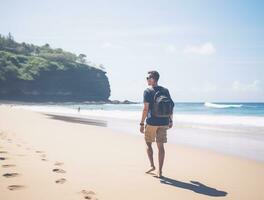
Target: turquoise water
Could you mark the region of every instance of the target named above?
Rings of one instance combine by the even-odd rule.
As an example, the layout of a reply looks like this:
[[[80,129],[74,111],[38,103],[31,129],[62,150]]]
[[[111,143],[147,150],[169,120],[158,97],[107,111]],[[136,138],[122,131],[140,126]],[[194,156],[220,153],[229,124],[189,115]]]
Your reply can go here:
[[[237,126],[238,128],[241,126],[247,126],[260,127],[264,128],[264,103],[208,103],[210,102],[202,103],[180,103],[176,102],[174,110],[174,121],[181,125],[191,124],[208,125],[220,125]],[[39,104],[21,105],[23,106],[36,111],[61,113],[68,114],[77,114],[85,116],[89,116],[104,117],[120,119],[127,119],[137,121],[141,119],[143,105],[142,103],[134,104],[89,104],[63,103],[51,104],[44,103],[46,104]],[[80,112],[77,111],[80,106]]]
[[[213,115],[217,115],[240,116],[264,116],[264,103],[214,103],[213,105],[209,104],[210,105],[205,105],[205,103],[175,103],[174,113],[183,114],[196,114]],[[64,104],[64,106],[71,108],[73,107],[77,109],[80,106],[81,109],[88,110],[101,110],[112,111],[116,110],[125,111],[141,111],[143,106],[142,104],[117,104],[119,105],[113,104],[92,105],[82,104],[73,104]]]

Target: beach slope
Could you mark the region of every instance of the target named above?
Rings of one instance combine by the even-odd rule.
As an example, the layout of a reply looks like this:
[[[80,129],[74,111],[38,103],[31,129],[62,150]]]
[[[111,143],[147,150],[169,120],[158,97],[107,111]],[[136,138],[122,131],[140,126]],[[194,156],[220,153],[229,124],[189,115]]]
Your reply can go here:
[[[264,199],[263,183],[264,177],[264,163],[253,161],[200,149],[171,144],[166,144],[166,155],[164,167],[164,178],[156,178],[154,174],[144,174],[149,165],[145,149],[144,136],[138,132],[139,136],[111,130],[102,123],[95,121],[78,122],[78,119],[61,118],[3,105],[0,108],[0,199],[7,200],[31,200],[36,199],[41,200],[108,199],[132,200],[136,199],[153,200],[164,199],[168,200],[173,199],[187,200],[194,199],[205,199],[260,200]],[[157,149],[154,143],[155,164],[157,162]]]

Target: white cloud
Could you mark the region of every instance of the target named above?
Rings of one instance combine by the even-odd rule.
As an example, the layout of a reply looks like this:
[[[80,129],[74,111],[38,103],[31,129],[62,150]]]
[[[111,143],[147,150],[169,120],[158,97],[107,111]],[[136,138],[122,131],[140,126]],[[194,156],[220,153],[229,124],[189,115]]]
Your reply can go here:
[[[215,53],[216,51],[215,47],[214,46],[211,42],[208,42],[201,45],[195,46],[188,46],[184,49],[184,53],[190,54],[189,53],[195,54],[206,55],[211,55]]]
[[[247,83],[249,84],[242,83],[239,81],[234,81],[232,85],[232,89],[235,91],[247,92],[256,91],[260,91],[261,89],[261,82],[259,80],[255,80],[251,83]]]

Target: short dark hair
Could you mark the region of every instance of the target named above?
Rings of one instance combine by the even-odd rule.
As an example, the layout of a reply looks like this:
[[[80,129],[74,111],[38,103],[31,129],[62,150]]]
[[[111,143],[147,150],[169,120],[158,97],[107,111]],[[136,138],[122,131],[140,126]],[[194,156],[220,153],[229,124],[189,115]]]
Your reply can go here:
[[[158,81],[160,76],[158,72],[156,71],[150,71],[147,73],[151,75],[150,76],[155,80]]]

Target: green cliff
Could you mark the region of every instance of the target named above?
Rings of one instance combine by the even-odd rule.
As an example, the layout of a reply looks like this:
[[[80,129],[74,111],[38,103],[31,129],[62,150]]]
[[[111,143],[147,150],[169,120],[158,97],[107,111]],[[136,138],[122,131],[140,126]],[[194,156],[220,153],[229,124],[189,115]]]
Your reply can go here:
[[[8,100],[29,101],[108,101],[110,94],[110,87],[108,79],[104,70],[93,67],[86,64],[85,55],[81,53],[79,56],[61,49],[53,49],[47,44],[41,46],[37,46],[32,44],[18,43],[14,40],[11,34],[7,36],[0,35],[0,99]]]

